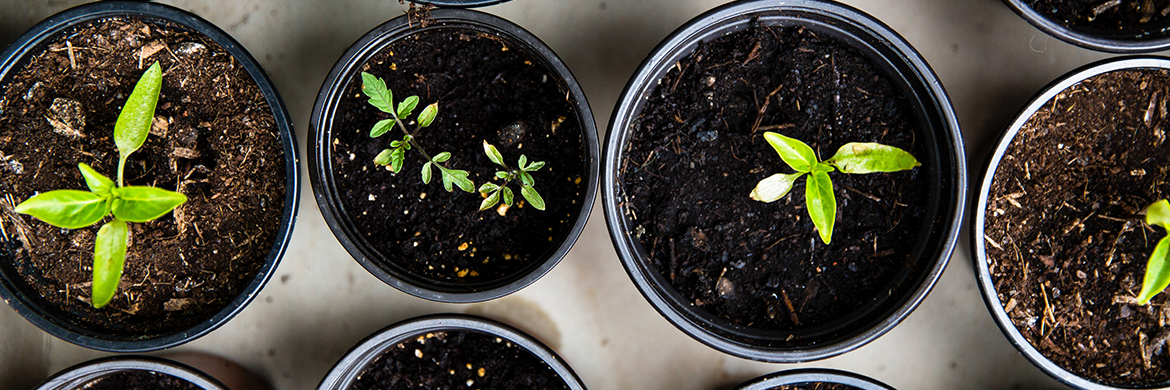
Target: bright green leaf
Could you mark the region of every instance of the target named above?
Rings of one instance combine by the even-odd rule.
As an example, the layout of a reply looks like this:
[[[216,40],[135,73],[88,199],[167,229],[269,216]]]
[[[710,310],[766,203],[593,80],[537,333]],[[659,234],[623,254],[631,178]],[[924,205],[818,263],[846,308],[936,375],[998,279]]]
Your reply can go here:
[[[754,200],[769,203],[779,199],[785,196],[790,192],[794,185],[795,181],[806,173],[800,172],[792,174],[775,174],[758,182],[757,186],[750,192],[750,198]]]
[[[535,208],[539,210],[545,210],[545,205],[544,201],[534,188],[527,185],[521,186],[521,192],[524,198]]]
[[[419,115],[418,120],[418,127],[422,128],[430,126],[437,116],[438,110],[438,102],[427,105]]]
[[[1162,238],[1157,244],[1147,264],[1146,270],[1141,291],[1136,301],[1141,305],[1147,305],[1151,299],[1170,285],[1170,266],[1168,266],[1167,258],[1170,253],[1170,236]]]
[[[390,157],[390,166],[392,172],[397,173],[401,170],[404,163],[405,157],[405,148],[399,147],[392,150]]]
[[[785,163],[798,172],[810,172],[813,165],[818,162],[814,151],[806,144],[798,140],[784,136],[778,133],[772,132],[765,132],[764,136],[766,141],[775,149]]]
[[[379,137],[392,130],[396,122],[394,118],[390,118],[381,120],[374,125],[369,134],[370,138],[375,138]]]
[[[387,87],[384,81],[380,78],[374,76],[366,72],[362,72],[361,76],[363,80],[361,91],[369,97],[369,103],[383,112],[390,113],[392,112],[393,97],[392,92]]]
[[[522,154],[519,159],[518,161],[518,165],[521,170],[526,170],[527,164],[527,160],[528,162],[526,155]]]
[[[501,192],[502,201],[508,206],[512,206],[514,197],[513,193],[511,189],[507,187],[502,187],[500,192]]]
[[[834,166],[819,162],[812,164],[810,172],[821,172],[828,173],[832,172],[836,170]]]
[[[107,199],[90,192],[77,190],[56,190],[33,196],[15,207],[16,212],[30,215],[54,226],[63,228],[76,229],[92,225],[102,220],[109,213]]]
[[[483,201],[480,206],[479,210],[482,211],[496,205],[499,201],[500,195],[499,191],[495,191],[489,196],[485,199]]]
[[[128,230],[126,222],[116,219],[100,227],[95,242],[91,302],[94,308],[100,308],[109,303],[117,289],[123,270],[128,243]]]
[[[541,161],[537,161],[532,163],[527,167],[522,170],[529,172],[534,172],[545,166],[545,162]]]
[[[908,170],[921,165],[912,155],[904,150],[891,146],[875,143],[847,143],[838,150],[835,155],[825,162],[839,168],[842,172],[854,174],[862,174],[876,172],[892,172]]]
[[[432,161],[439,163],[445,162],[449,160],[452,156],[451,153],[447,152],[441,152],[433,157]]]
[[[483,143],[483,148],[485,153],[493,163],[506,167],[502,156],[498,150],[495,146],[490,144],[485,140]]]
[[[115,197],[113,204],[112,211],[116,218],[128,222],[147,222],[159,218],[185,202],[188,198],[180,193],[153,187],[137,186],[120,187],[114,191]]]
[[[499,178],[507,180],[512,180],[513,176],[509,173],[504,171],[497,171],[496,173],[496,177]]]
[[[501,187],[493,183],[484,183],[478,190],[478,192],[486,194],[487,193],[492,192],[497,190]]]
[[[810,174],[806,184],[806,204],[810,217],[817,228],[824,243],[830,243],[836,215],[836,203],[831,180],[826,172],[815,172]]]
[[[424,184],[429,184],[430,180],[431,180],[433,167],[433,163],[428,162],[423,165],[421,173]]]
[[[523,171],[519,171],[518,174],[520,178],[522,183],[527,186],[534,186],[534,180],[532,176],[527,172]]]
[[[101,174],[85,163],[79,163],[78,166],[81,173],[85,180],[90,191],[101,197],[108,197],[112,188],[116,187],[113,181],[107,177]]]
[[[119,153],[118,178],[119,185],[123,184],[122,173],[126,162],[129,156],[144,144],[152,124],[157,101],[161,92],[162,74],[161,67],[156,60],[140,78],[123,107],[115,123],[114,134],[115,144]]]
[[[377,165],[381,166],[385,166],[390,164],[392,159],[391,157],[394,151],[393,149],[384,149],[375,157],[374,162]]]
[[[468,178],[469,172],[464,170],[447,170],[450,174],[455,185],[464,191],[470,193],[474,192],[475,190],[473,182]]]
[[[413,111],[417,106],[419,100],[418,96],[412,96],[414,95],[408,97],[403,101],[399,103],[398,107],[397,112],[399,118],[405,120]]]
[[[1146,223],[1152,225],[1159,226],[1170,231],[1170,200],[1162,199],[1149,206],[1146,211]]]

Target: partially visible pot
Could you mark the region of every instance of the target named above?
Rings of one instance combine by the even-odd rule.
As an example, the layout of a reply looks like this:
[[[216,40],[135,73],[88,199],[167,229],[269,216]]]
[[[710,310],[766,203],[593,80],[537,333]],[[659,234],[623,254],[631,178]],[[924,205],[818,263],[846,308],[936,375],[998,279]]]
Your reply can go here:
[[[821,389],[815,384],[830,384],[847,386],[860,390],[894,390],[893,388],[871,378],[858,374],[837,370],[812,368],[814,369],[797,369],[778,372],[762,376],[751,380],[741,385],[737,390],[771,390],[781,386],[790,386],[785,389],[796,390],[804,390]]]
[[[507,342],[515,345],[532,354],[541,362],[571,390],[584,390],[585,386],[567,364],[550,349],[530,335],[502,323],[469,315],[433,315],[413,318],[390,326],[373,334],[358,344],[348,352],[337,362],[318,386],[317,390],[348,390],[354,382],[358,381],[369,366],[393,348],[414,339],[433,340],[434,334],[464,332],[485,335],[497,338],[496,343]],[[477,377],[474,370],[480,366],[467,361],[473,380]],[[416,354],[408,359],[430,359],[415,349]],[[456,362],[461,371],[465,362]],[[484,377],[484,371],[480,369],[478,377]]]
[[[1170,19],[1126,29],[1117,29],[1078,25],[1074,25],[1072,21],[1058,19],[1054,16],[1040,12],[1025,3],[1025,0],[1002,0],[1006,5],[1031,24],[1044,32],[1065,42],[1089,49],[1100,51],[1118,53],[1144,53],[1167,50],[1170,46]]]
[[[166,359],[143,356],[120,356],[93,360],[73,366],[55,374],[35,389],[38,390],[76,390],[101,378],[121,373],[146,373],[153,377],[166,381],[172,381],[176,378],[189,383],[200,389],[207,390],[232,390],[216,379],[199,370],[182,363]]]

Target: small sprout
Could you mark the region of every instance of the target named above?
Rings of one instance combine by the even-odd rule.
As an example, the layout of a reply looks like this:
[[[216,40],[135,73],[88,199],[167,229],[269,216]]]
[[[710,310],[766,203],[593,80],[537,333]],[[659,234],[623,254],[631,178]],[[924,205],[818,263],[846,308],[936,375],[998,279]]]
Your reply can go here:
[[[1137,298],[1137,303],[1141,305],[1147,305],[1152,298],[1170,286],[1170,266],[1166,263],[1170,253],[1170,234],[1160,239],[1150,257],[1148,261],[1141,291]],[[1148,206],[1146,210],[1146,223],[1153,226],[1158,226],[1170,232],[1170,203],[1165,198]]]
[[[518,169],[512,169],[505,163],[501,154],[494,145],[484,141],[483,146],[486,156],[495,164],[503,166],[505,170],[496,172],[495,177],[504,180],[503,184],[486,183],[477,190],[486,197],[480,206],[480,211],[487,210],[502,201],[505,206],[512,207],[514,200],[514,193],[507,185],[516,180],[520,180],[520,191],[522,196],[534,207],[539,210],[545,210],[545,204],[542,198],[534,188],[535,182],[530,173],[538,170],[544,166],[545,162],[534,162],[529,164],[526,155],[521,155],[518,161]],[[504,215],[506,208],[499,214]]]
[[[831,180],[828,173],[838,170],[844,173],[861,174],[880,172],[894,172],[912,169],[921,165],[911,154],[899,148],[875,143],[848,143],[838,149],[835,155],[826,161],[821,162],[811,147],[801,141],[773,132],[766,132],[764,137],[780,156],[784,162],[798,172],[791,174],[775,174],[760,181],[749,195],[751,199],[767,203],[780,199],[790,192],[798,178],[808,173],[806,185],[806,203],[810,218],[817,228],[824,243],[829,244],[836,217],[836,201]]]
[[[129,155],[142,146],[149,132],[161,88],[162,74],[160,66],[156,61],[141,77],[127,101],[115,124],[114,139],[119,153],[118,180],[117,184],[85,163],[77,164],[90,191],[72,190],[56,190],[38,194],[16,206],[16,212],[30,215],[54,226],[69,229],[77,229],[93,225],[113,215],[113,219],[100,227],[95,241],[91,303],[96,309],[105,306],[113,297],[122,274],[129,240],[128,222],[148,222],[167,214],[187,200],[186,196],[180,193],[147,186],[123,186],[124,167]]]

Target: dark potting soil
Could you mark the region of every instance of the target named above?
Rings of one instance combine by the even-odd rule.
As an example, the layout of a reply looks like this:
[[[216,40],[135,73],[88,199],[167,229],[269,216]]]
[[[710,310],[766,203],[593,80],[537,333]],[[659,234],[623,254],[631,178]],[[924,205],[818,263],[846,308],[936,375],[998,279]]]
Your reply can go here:
[[[413,94],[420,97],[419,108],[438,101],[438,116],[432,125],[417,132],[416,140],[432,155],[445,151],[452,153],[448,168],[468,170],[476,188],[487,182],[503,183],[494,177],[498,167],[485,156],[482,145],[485,140],[497,147],[512,168],[523,153],[531,161],[545,161],[545,167],[533,173],[535,187],[546,202],[546,211],[537,210],[524,202],[516,183],[511,185],[517,203],[502,215],[496,210],[477,211],[483,199],[479,193],[445,192],[437,171],[430,185],[422,183],[420,172],[426,158],[416,150],[408,150],[402,171],[396,174],[373,164],[374,156],[404,135],[397,129],[373,140],[368,135],[375,122],[390,117],[370,105],[361,91],[361,74],[352,74],[339,105],[332,141],[334,179],[345,211],[362,236],[389,261],[412,274],[442,283],[457,284],[489,283],[518,275],[552,252],[568,234],[581,210],[587,184],[581,128],[566,89],[553,72],[524,49],[501,38],[468,30],[445,27],[420,31],[390,44],[364,64],[362,70],[384,79],[398,102]]]
[[[831,245],[822,243],[804,205],[806,178],[801,178],[788,196],[769,204],[748,198],[758,181],[773,174],[793,172],[762,137],[768,129],[804,141],[824,160],[847,142],[875,142],[896,146],[922,157],[922,147],[915,143],[916,119],[903,96],[867,57],[838,40],[801,27],[756,26],[700,45],[662,79],[634,124],[622,166],[623,207],[654,268],[692,304],[742,326],[770,330],[789,330],[821,324],[896,293],[903,274],[914,266],[906,243],[918,234],[927,189],[918,167],[912,171],[859,175],[830,173],[839,208]]]
[[[853,390],[858,389],[855,387],[837,383],[817,382],[811,382],[809,383],[805,383],[790,385],[784,385],[772,388],[769,390]]]
[[[1071,372],[1097,382],[1132,385],[1164,383],[1170,379],[1170,352],[1164,346],[1170,335],[1170,310],[1165,293],[1155,297],[1150,305],[1140,306],[1132,302],[1141,288],[1148,257],[1165,231],[1147,226],[1141,213],[1153,201],[1170,196],[1170,188],[1165,185],[1170,169],[1170,144],[1165,144],[1165,129],[1169,123],[1167,101],[1170,96],[1170,72],[1163,70],[1125,70],[1092,77],[1056,95],[1027,121],[1009,146],[995,173],[988,200],[984,236],[991,274],[999,298],[1016,328],[1046,357]]]
[[[147,335],[192,325],[223,309],[257,274],[273,244],[284,206],[285,185],[284,156],[273,115],[257,85],[233,58],[205,36],[165,22],[120,18],[99,20],[73,28],[34,57],[8,80],[0,105],[0,192],[18,203],[39,192],[61,189],[87,189],[77,165],[83,162],[116,181],[118,154],[111,134],[122,105],[146,67],[158,60],[165,72],[152,133],[126,164],[126,185],[147,185],[182,192],[190,199],[171,213],[151,222],[132,224],[124,275],[109,306],[94,310],[90,303],[94,238],[101,224],[75,230],[61,229],[11,211],[11,203],[5,206],[2,220],[8,233],[25,243],[9,264],[50,304],[76,316],[77,321],[118,334]]]
[[[126,370],[103,376],[82,386],[77,390],[200,390],[201,387],[182,379],[166,374],[143,370]]]
[[[1032,9],[1051,19],[1068,26],[1119,31],[1138,29],[1147,29],[1156,31],[1170,22],[1170,0],[1025,0],[1024,2]]]
[[[549,390],[569,388],[553,369],[527,350],[505,339],[483,333],[468,331],[451,331],[427,333],[397,344],[370,363],[350,386],[349,390],[444,389]]]

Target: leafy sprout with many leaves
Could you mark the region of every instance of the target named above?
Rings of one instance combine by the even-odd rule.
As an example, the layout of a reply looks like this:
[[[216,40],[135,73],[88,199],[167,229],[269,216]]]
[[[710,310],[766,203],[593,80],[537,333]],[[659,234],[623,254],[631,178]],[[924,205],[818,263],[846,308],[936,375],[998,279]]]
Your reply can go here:
[[[836,201],[831,180],[828,174],[836,170],[851,174],[864,174],[878,172],[894,172],[912,169],[921,165],[911,154],[899,148],[876,143],[848,143],[839,148],[835,155],[828,160],[820,161],[811,147],[801,141],[773,132],[765,132],[764,137],[780,156],[784,162],[798,172],[790,174],[775,174],[760,181],[750,194],[751,199],[768,203],[778,200],[788,194],[801,176],[808,174],[806,185],[806,203],[809,215],[825,244],[830,243],[836,217]]]
[[[485,183],[479,188],[479,192],[485,196],[485,200],[481,203],[480,210],[485,210],[495,205],[502,200],[506,206],[513,206],[514,193],[507,185],[519,179],[521,194],[532,206],[539,210],[545,210],[544,200],[534,188],[535,182],[530,172],[535,172],[546,164],[541,161],[529,163],[525,154],[520,156],[517,170],[509,167],[496,147],[484,141],[483,146],[486,154],[493,163],[504,167],[504,170],[495,172],[496,177],[504,180],[504,184]]]
[[[1148,261],[1141,291],[1137,298],[1137,303],[1141,305],[1147,305],[1152,298],[1170,286],[1170,265],[1167,261],[1170,256],[1170,234],[1159,240]],[[1148,206],[1146,210],[1146,223],[1153,226],[1158,226],[1170,232],[1170,201],[1163,199]]]
[[[93,225],[113,214],[113,219],[103,225],[99,230],[95,241],[91,303],[96,309],[105,306],[113,297],[122,274],[129,241],[128,222],[148,222],[163,216],[188,200],[183,194],[150,186],[124,186],[123,180],[125,164],[129,156],[143,145],[149,133],[161,88],[162,74],[160,66],[156,61],[140,78],[119,115],[114,127],[114,139],[119,155],[117,184],[84,163],[79,163],[79,168],[89,190],[56,190],[38,194],[16,206],[15,211],[35,217],[58,228],[78,229]]]

